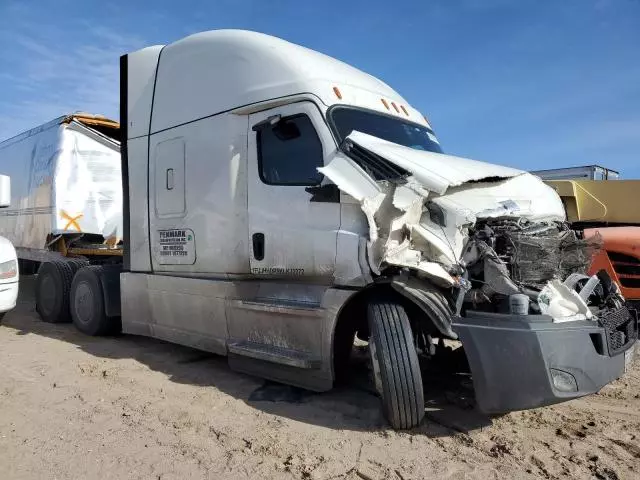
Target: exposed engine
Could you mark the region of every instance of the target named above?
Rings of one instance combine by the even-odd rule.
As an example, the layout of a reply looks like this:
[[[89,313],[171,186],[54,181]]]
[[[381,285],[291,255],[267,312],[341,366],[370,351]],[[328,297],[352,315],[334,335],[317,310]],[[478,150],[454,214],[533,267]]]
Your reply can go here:
[[[545,223],[535,223],[513,220],[486,222],[483,226],[483,234],[489,233],[490,246],[495,250],[499,258],[508,265],[511,277],[515,282],[532,287],[541,287],[554,278],[564,278],[573,273],[586,273],[592,257],[602,247],[599,239],[590,241],[579,238],[576,230],[571,230],[567,224],[559,222]]]
[[[602,247],[600,236],[586,240],[564,222],[532,222],[522,219],[491,219],[477,223],[469,233],[469,241],[462,256],[462,261],[467,270],[469,284],[464,301],[475,309],[502,311],[508,310],[508,296],[516,294],[525,294],[531,299],[530,306],[532,313],[540,313],[539,297],[551,281],[562,282],[571,278],[572,285],[567,287],[578,292],[590,278],[586,274],[592,258]],[[597,300],[590,295],[589,302],[601,305],[603,299]],[[597,293],[601,293],[602,285],[598,284],[600,289]]]
[[[492,219],[479,222],[469,231],[469,239],[463,251],[461,262],[464,272],[456,308],[460,314],[469,309],[501,313],[510,313],[519,315],[544,314],[551,317],[555,323],[582,320],[595,320],[605,329],[607,349],[612,354],[621,351],[638,338],[637,311],[628,308],[617,285],[603,269],[591,276],[586,274],[593,256],[602,248],[602,238],[598,235],[587,239],[563,222],[533,222],[522,219]]]

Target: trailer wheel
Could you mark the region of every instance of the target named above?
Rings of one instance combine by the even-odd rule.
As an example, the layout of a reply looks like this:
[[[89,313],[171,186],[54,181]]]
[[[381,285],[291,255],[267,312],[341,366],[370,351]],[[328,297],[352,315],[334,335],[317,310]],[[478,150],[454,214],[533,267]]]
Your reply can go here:
[[[371,334],[369,341],[369,347],[373,373],[376,390],[381,397],[384,415],[394,429],[408,429],[419,425],[425,414],[422,378],[418,358],[408,317],[403,307],[392,301],[377,301],[368,305],[368,321]]]
[[[69,296],[73,275],[73,269],[64,261],[49,261],[41,264],[37,274],[35,297],[36,295],[36,310],[39,314],[42,320],[49,323],[70,322]]]
[[[103,287],[101,277],[101,273],[104,267],[100,266],[85,266],[78,270],[72,282],[70,299],[72,320],[77,329],[88,335],[95,336],[110,335],[118,332],[120,326],[118,319],[106,316]]]

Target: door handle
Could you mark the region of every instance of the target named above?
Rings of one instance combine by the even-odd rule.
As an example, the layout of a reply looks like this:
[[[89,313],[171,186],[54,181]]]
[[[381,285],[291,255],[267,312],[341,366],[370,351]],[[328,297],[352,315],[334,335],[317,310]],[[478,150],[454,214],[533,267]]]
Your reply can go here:
[[[254,258],[258,261],[263,261],[265,254],[265,238],[263,233],[254,233],[252,237],[253,251]]]
[[[174,168],[170,168],[166,170],[166,186],[167,190],[172,190],[174,187]]]

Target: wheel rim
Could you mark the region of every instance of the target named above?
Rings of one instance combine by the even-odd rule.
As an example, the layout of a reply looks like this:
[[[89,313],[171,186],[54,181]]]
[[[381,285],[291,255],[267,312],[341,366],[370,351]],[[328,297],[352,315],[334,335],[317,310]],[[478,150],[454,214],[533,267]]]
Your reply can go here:
[[[56,299],[55,283],[53,279],[50,275],[44,275],[41,280],[40,291],[40,308],[43,314],[48,315],[52,313],[55,307]]]
[[[86,282],[80,282],[76,287],[74,301],[74,311],[75,311],[77,320],[84,324],[88,323],[91,321],[93,314],[93,307],[94,297],[90,285]]]

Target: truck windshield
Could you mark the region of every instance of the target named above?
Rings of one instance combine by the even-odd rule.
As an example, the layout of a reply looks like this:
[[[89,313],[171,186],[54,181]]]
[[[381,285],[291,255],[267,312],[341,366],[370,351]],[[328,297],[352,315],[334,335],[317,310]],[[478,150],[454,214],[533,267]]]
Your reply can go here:
[[[377,137],[397,144],[416,149],[439,153],[443,153],[432,130],[426,127],[391,116],[357,108],[336,106],[330,109],[328,113],[330,124],[340,144],[352,131],[357,131]]]

